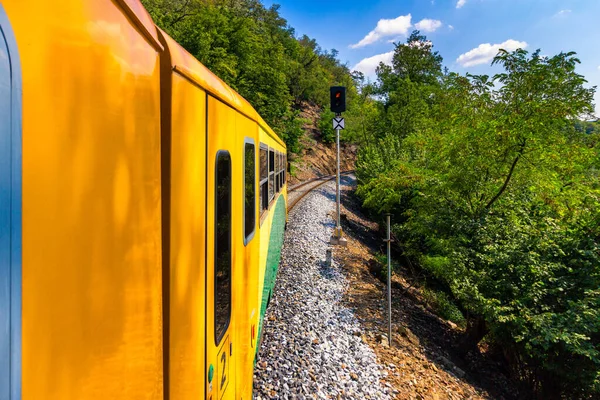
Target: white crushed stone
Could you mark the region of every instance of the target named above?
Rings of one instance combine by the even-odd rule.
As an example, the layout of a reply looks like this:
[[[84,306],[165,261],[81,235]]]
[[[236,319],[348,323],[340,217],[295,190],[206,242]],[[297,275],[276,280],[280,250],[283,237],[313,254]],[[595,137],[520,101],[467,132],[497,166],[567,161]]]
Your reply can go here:
[[[270,305],[265,316],[263,341],[254,375],[254,399],[302,399],[307,398],[390,399],[390,389],[379,382],[384,368],[379,365],[373,351],[360,337],[361,327],[352,311],[343,304],[342,300],[348,284],[336,261],[328,268],[324,262],[330,239],[335,223],[329,215],[335,208],[335,183],[328,183],[306,196],[290,215],[277,280]]]

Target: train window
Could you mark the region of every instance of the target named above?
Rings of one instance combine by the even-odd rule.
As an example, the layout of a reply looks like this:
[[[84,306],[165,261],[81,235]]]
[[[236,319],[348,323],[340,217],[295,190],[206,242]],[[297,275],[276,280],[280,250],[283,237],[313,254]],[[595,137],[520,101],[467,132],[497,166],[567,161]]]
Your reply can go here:
[[[279,153],[279,171],[278,169],[279,183],[280,187],[284,186],[283,185],[283,183],[281,175],[282,166],[283,162],[282,160],[283,154],[281,153]]]
[[[283,174],[284,186],[287,182],[287,170],[288,166],[287,155],[286,153],[284,156],[284,167]]]
[[[274,182],[275,174],[275,154],[273,149],[270,149],[269,152],[269,201],[271,201],[274,197],[275,193],[274,189],[275,181]]]
[[[245,142],[245,171],[244,175],[245,197],[244,204],[245,202],[244,215],[244,225],[245,245],[249,242],[254,232],[256,219],[255,216],[255,189],[256,185],[255,172],[256,171],[255,164],[255,146],[253,142]]]
[[[219,344],[229,325],[231,310],[231,264],[232,260],[231,243],[231,158],[228,151],[218,151],[216,161],[215,194],[215,237],[214,274],[214,324],[215,344]]]
[[[280,179],[280,184],[283,188],[284,183],[283,178],[284,163],[283,159],[284,155],[282,152],[280,155],[280,169],[279,173]]]
[[[279,193],[280,189],[279,168],[280,170],[280,153],[278,152],[276,152],[276,168],[275,172],[276,188],[276,192]]]
[[[262,143],[260,146],[260,198],[261,216],[268,208],[269,199],[268,186],[268,147]]]

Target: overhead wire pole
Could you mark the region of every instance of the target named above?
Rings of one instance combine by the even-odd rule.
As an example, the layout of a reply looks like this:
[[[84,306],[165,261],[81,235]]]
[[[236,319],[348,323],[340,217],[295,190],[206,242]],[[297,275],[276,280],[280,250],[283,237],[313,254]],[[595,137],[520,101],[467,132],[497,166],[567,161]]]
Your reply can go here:
[[[388,342],[390,347],[392,344],[392,328],[391,297],[391,214],[386,214],[387,224],[387,240],[386,238],[387,246],[387,280],[388,314]]]

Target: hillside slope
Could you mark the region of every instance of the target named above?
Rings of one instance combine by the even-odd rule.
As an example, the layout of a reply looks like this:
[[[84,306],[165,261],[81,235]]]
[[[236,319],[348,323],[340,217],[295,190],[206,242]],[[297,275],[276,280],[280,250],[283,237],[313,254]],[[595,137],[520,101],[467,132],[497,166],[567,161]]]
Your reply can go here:
[[[302,111],[300,117],[306,121],[304,125],[304,134],[300,140],[302,147],[300,154],[289,156],[292,163],[292,173],[289,180],[292,185],[319,176],[332,175],[336,173],[336,147],[335,143],[327,144],[322,141],[321,133],[318,128],[321,109],[317,106],[304,102],[301,107]],[[342,171],[353,170],[355,163],[357,151],[357,146],[353,144],[341,143],[340,154],[340,166]]]

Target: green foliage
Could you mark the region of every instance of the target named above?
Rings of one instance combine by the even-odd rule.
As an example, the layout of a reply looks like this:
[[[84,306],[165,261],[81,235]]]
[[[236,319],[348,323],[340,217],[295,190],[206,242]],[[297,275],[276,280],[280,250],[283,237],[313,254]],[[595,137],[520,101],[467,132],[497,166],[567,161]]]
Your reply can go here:
[[[418,46],[410,43],[427,43],[425,38],[415,33],[405,45],[397,45],[393,67],[379,67],[377,90],[384,103],[375,121],[385,121],[387,130],[372,122],[373,139],[360,152],[357,162],[358,192],[365,206],[377,212],[393,212],[394,229],[408,255],[452,293],[448,301],[458,303],[472,321],[484,319],[487,329],[469,337],[479,342],[488,329],[492,341],[517,354],[518,367],[544,399],[564,394],[577,397],[600,393],[600,188],[598,177],[600,158],[597,124],[577,121],[592,118],[594,88],[586,88],[584,78],[575,71],[579,60],[570,52],[548,57],[522,50],[511,52],[501,50],[492,62],[504,70],[493,77],[441,73],[441,59],[430,45]]]
[[[425,301],[433,308],[438,315],[445,319],[453,322],[463,328],[466,326],[466,319],[460,310],[451,298],[444,291],[424,287],[421,291]],[[375,255],[376,262],[381,266],[379,279],[385,282],[387,279],[387,255],[379,253]],[[392,266],[392,273],[396,273],[400,268],[398,261],[392,259],[391,268]],[[432,263],[437,263],[437,260],[431,260]],[[442,262],[440,266],[442,266],[446,263]]]
[[[365,79],[363,74],[359,72],[353,72],[352,77],[354,83],[349,86],[347,102],[347,111],[343,115],[346,123],[345,129],[340,132],[340,141],[350,143],[360,143],[364,145],[368,144],[373,134],[369,127],[376,123],[382,105],[371,97],[375,92],[375,88],[371,85],[364,82]],[[326,107],[322,113],[319,121],[318,128],[322,135],[322,140],[326,143],[333,143],[336,139],[336,134],[332,124],[332,120],[336,115]]]
[[[303,126],[307,121],[299,117],[300,112],[297,110],[290,110],[285,114],[283,121],[284,125],[286,128],[283,132],[282,137],[285,142],[287,146],[288,152],[295,153],[299,153],[301,149],[301,145],[299,140],[303,134]]]
[[[425,300],[436,312],[441,317],[454,323],[461,328],[466,328],[466,320],[463,314],[454,302],[446,293],[425,288],[421,291]]]
[[[387,281],[388,265],[387,254],[379,253],[375,255],[376,262],[381,266],[380,279],[383,281]],[[396,273],[400,269],[400,265],[397,261],[392,259],[391,266],[392,274]]]
[[[339,62],[336,51],[323,51],[315,41],[305,36],[297,39],[294,31],[280,15],[278,4],[267,8],[258,0],[141,0],[157,24],[208,68],[249,101],[270,126],[285,140],[290,152],[301,151],[298,140],[302,133],[302,123],[298,113],[303,101],[325,107],[329,100],[329,85],[347,85],[349,101],[358,96],[353,79],[347,67]]]
[[[327,109],[322,112],[318,125],[318,128],[321,133],[321,138],[324,143],[334,143],[336,140],[336,132],[333,128],[333,124],[332,121],[336,114]]]

